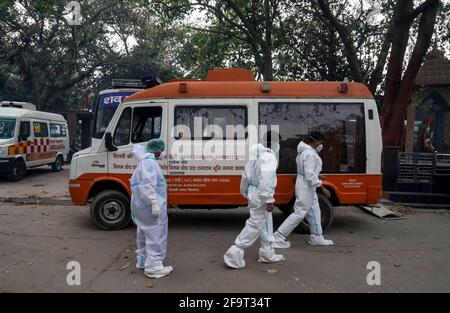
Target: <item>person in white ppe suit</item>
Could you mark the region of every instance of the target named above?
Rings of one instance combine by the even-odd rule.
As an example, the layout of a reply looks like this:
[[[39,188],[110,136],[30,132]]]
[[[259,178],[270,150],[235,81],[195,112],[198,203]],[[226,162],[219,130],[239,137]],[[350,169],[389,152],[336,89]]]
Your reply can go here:
[[[309,245],[326,246],[333,245],[333,241],[324,239],[321,223],[321,215],[318,197],[316,192],[317,188],[321,188],[321,192],[328,198],[332,195],[322,184],[322,177],[320,174],[322,170],[322,161],[319,155],[323,148],[323,144],[325,139],[324,135],[318,132],[312,132],[309,136],[307,143],[301,141],[298,147],[298,155],[296,161],[298,174],[296,184],[296,201],[294,205],[294,211],[282,224],[274,234],[275,241],[274,248],[290,248],[291,244],[286,239],[298,225],[302,222],[305,216],[310,227],[310,237],[308,241]]]
[[[268,263],[275,263],[285,260],[284,256],[276,254],[272,244],[274,240],[273,235],[272,212],[274,209],[274,196],[277,183],[276,172],[278,165],[275,153],[269,148],[264,147],[262,144],[254,145],[250,150],[250,160],[246,165],[241,180],[240,189],[241,193],[248,201],[248,206],[250,213],[249,219],[247,219],[245,227],[237,237],[234,243],[224,255],[224,262],[228,267],[237,269],[245,267],[244,250],[252,246],[257,239],[260,238],[261,246],[259,250],[259,262]],[[271,148],[270,135],[267,135],[268,146]]]
[[[165,149],[165,145],[163,141],[159,139],[154,139],[149,141],[146,146],[139,145],[135,145],[133,149],[133,156],[139,163],[132,176],[130,181],[132,194],[131,203],[131,212],[133,221],[137,226],[137,262],[136,267],[140,269],[144,269],[144,274],[150,278],[160,278],[169,275],[174,269],[170,266],[164,266],[163,262],[166,256],[167,246],[168,225],[167,208],[167,187],[165,179],[156,160]]]

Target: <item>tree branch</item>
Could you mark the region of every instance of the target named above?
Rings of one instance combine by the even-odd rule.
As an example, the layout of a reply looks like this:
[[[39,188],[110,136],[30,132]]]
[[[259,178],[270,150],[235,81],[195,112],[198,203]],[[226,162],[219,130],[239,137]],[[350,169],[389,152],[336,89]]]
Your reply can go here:
[[[433,7],[439,4],[440,4],[440,0],[427,0],[424,2],[411,12],[411,13],[408,18],[409,22],[411,23],[421,14],[428,10],[433,9]]]
[[[363,83],[364,81],[361,71],[360,63],[357,54],[354,43],[346,26],[340,23],[340,21],[336,18],[332,12],[328,0],[316,0],[324,16],[335,29],[338,33],[345,47],[346,55],[350,68],[353,78],[357,82]]]

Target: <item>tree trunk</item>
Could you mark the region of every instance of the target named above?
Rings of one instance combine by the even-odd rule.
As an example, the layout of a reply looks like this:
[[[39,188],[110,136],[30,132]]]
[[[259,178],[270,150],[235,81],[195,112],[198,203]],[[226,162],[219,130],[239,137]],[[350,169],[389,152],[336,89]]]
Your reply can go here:
[[[415,109],[414,105],[411,104],[408,106],[407,115],[406,133],[405,138],[405,152],[413,152],[414,150],[414,137],[415,117]]]
[[[264,51],[264,81],[273,81],[273,68],[272,49],[273,51],[272,44],[272,34],[271,9],[269,0],[264,0],[265,24],[265,47],[263,47]]]
[[[352,38],[348,28],[344,25],[336,18],[331,10],[329,2],[326,0],[318,0],[317,2],[321,11],[330,24],[335,28],[339,35],[345,48],[345,52],[346,56],[351,72],[354,81],[364,83],[364,79],[361,70],[360,61],[358,57],[356,49]]]
[[[401,146],[402,136],[398,129],[403,129],[407,109],[410,102],[415,80],[427,52],[430,47],[436,21],[436,16],[440,1],[437,1],[421,14],[418,32],[418,36],[414,51],[402,80],[397,80],[397,76],[401,76],[401,63],[397,55],[391,61],[396,63],[389,64],[388,77],[383,108],[384,117],[383,128],[383,140],[384,146]],[[402,28],[397,31],[404,31]],[[409,13],[406,18],[410,17]],[[405,42],[409,38],[406,37]]]
[[[369,89],[373,95],[376,95],[377,89],[381,82],[383,77],[383,72],[386,65],[388,54],[389,56],[389,51],[392,45],[392,37],[394,30],[394,25],[393,20],[389,25],[382,47],[377,59],[377,63],[373,72],[372,72],[368,86]]]
[[[337,79],[337,67],[338,61],[336,55],[337,57],[337,51],[336,35],[335,31],[333,27],[329,26],[328,29],[328,47],[329,51],[327,55],[327,70],[326,79],[329,81],[336,81]]]
[[[394,105],[401,84],[403,65],[409,37],[410,25],[408,18],[407,19],[413,8],[413,0],[400,0],[395,10],[394,17],[394,31],[392,40],[393,40],[386,78],[386,84],[384,93],[383,114],[385,120],[390,118],[389,117],[395,109]]]

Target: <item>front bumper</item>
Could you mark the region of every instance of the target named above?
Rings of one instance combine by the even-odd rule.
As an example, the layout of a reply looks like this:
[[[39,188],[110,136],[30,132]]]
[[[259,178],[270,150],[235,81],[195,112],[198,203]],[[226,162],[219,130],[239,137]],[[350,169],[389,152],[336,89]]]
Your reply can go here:
[[[69,193],[71,197],[72,202],[76,205],[82,206],[87,204],[89,193],[91,187],[92,181],[80,180],[70,180],[68,185]]]
[[[15,159],[11,158],[0,158],[0,173],[7,173],[11,170],[13,163]]]

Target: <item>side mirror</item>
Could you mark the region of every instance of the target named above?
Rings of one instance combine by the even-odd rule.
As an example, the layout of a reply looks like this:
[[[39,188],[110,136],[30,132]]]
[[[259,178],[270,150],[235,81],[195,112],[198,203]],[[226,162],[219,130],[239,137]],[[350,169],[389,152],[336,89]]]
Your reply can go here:
[[[112,136],[110,132],[106,132],[108,133],[105,133],[105,145],[109,152],[110,151],[116,151],[119,149],[113,145],[113,141]]]

